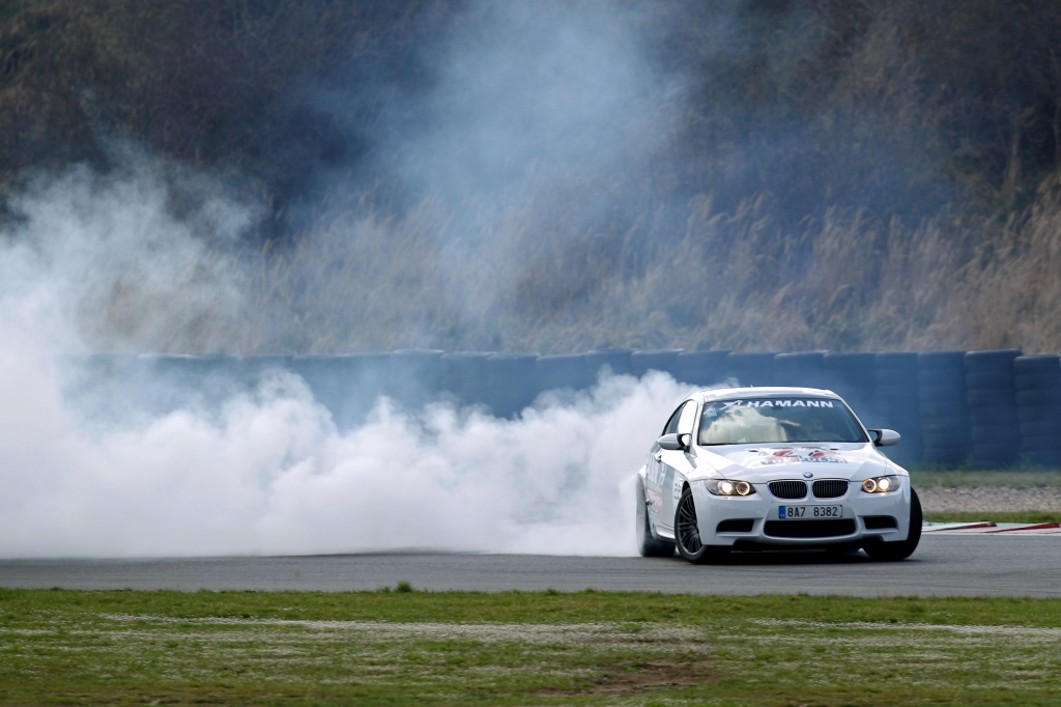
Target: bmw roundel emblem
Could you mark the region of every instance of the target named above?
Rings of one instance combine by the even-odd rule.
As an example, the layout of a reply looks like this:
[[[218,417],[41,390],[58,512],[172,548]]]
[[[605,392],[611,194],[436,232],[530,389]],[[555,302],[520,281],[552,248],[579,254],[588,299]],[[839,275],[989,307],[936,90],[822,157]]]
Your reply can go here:
[[[813,477],[813,473],[809,471],[804,471],[803,474],[804,478],[805,478],[809,479]]]

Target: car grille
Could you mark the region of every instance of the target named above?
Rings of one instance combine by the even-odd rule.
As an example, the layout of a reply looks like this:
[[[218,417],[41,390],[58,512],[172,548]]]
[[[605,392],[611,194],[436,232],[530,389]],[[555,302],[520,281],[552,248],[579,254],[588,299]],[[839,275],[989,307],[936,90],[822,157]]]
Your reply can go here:
[[[836,519],[838,520],[804,521],[769,521],[764,524],[764,533],[768,536],[786,538],[820,538],[848,536],[854,534],[856,530],[856,522],[851,519]]]
[[[775,497],[785,499],[799,499],[804,498],[807,494],[807,485],[805,481],[791,480],[784,480],[780,481],[773,481],[768,484],[770,491]]]
[[[776,498],[787,499],[801,499],[807,496],[808,487],[806,482],[799,480],[781,480],[768,483],[771,492]],[[825,479],[815,481],[812,487],[814,496],[818,498],[836,498],[846,495],[848,488],[848,481],[841,479]]]
[[[848,489],[848,481],[841,479],[826,479],[824,480],[818,480],[813,483],[813,493],[816,498],[836,498],[845,495]]]

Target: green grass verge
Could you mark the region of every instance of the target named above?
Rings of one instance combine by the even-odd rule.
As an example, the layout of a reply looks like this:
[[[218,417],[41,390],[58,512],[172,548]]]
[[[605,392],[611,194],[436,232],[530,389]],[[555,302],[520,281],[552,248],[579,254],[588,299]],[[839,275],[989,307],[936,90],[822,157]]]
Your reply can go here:
[[[403,584],[400,591],[352,593],[160,592],[0,590],[0,702],[7,704],[189,703],[546,704],[1055,704],[1061,701],[1061,600],[986,598],[858,598],[791,596],[723,597],[594,592],[425,593]]]

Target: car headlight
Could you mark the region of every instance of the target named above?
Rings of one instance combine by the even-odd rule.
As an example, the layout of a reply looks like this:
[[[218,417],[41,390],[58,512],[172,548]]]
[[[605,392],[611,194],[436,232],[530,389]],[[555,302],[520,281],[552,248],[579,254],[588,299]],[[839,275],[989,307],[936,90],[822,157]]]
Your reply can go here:
[[[707,489],[711,494],[721,496],[747,496],[755,493],[754,487],[751,483],[741,480],[715,479],[709,479],[707,482]]]
[[[862,482],[861,488],[864,492],[874,494],[881,494],[894,492],[901,488],[901,481],[900,477],[892,475],[868,478]]]

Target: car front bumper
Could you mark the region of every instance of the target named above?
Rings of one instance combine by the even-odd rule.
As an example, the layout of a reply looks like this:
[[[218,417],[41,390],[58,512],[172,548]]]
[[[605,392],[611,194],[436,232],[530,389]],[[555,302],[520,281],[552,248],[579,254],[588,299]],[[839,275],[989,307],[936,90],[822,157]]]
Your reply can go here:
[[[810,497],[799,499],[782,499],[774,497],[765,484],[756,484],[756,493],[745,497],[711,495],[703,481],[690,481],[696,510],[701,542],[706,545],[722,547],[751,546],[802,548],[836,545],[859,545],[869,542],[894,542],[906,539],[909,531],[911,493],[908,479],[904,479],[900,489],[887,494],[871,494],[863,492],[857,483],[852,483],[844,496],[825,499]],[[791,517],[793,507],[797,507],[796,513],[803,513],[802,517]]]

